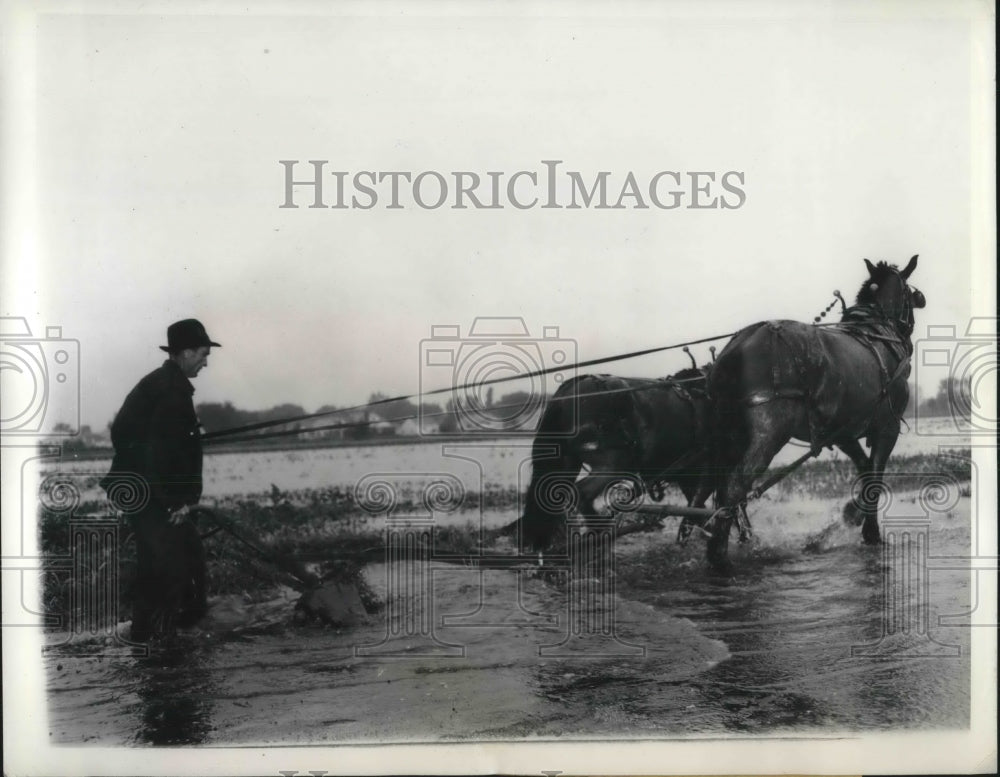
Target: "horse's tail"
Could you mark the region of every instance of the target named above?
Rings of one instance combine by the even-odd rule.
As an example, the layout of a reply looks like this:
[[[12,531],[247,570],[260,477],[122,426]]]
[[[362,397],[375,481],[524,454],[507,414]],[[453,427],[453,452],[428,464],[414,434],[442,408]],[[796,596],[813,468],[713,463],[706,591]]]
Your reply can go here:
[[[560,386],[547,405],[542,415],[532,449],[532,473],[525,499],[523,512],[519,520],[522,542],[527,546],[536,549],[543,549],[549,546],[564,523],[566,515],[575,508],[578,495],[575,482],[581,466],[581,461],[575,445],[575,437],[578,408],[577,396],[581,383],[591,376],[578,376]]]

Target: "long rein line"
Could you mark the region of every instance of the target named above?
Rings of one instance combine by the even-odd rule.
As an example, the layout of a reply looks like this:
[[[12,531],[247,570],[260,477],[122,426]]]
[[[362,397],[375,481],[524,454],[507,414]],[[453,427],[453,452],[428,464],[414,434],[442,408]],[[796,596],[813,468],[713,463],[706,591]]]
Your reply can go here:
[[[366,426],[383,422],[387,420],[350,422],[305,429],[285,430],[264,435],[256,435],[230,440],[221,439],[277,426],[334,415],[363,411],[376,406],[478,387],[518,380],[524,380],[556,372],[561,372],[603,364],[732,337],[735,332],[696,340],[621,354],[538,370],[527,373],[462,384],[419,393],[386,398],[351,407],[261,422],[207,433],[201,436],[202,443],[210,445],[226,442],[240,442],[326,430]],[[423,413],[422,417],[432,417],[436,415],[448,415],[453,411],[445,411],[440,413]],[[418,417],[411,415],[388,420],[394,422]],[[627,390],[619,389],[600,393],[605,394]],[[659,382],[650,378],[650,388]],[[519,404],[504,406],[504,408],[524,406]],[[644,387],[626,389],[630,391],[640,390]]]
[[[471,412],[463,407],[457,411],[443,411],[416,413],[395,417],[361,421],[335,423],[312,427],[278,431],[232,438],[208,440],[205,445],[233,444],[316,432],[368,427],[384,423],[394,424],[410,420],[445,417],[457,412]],[[669,378],[655,379],[635,378],[629,379],[643,381],[642,385],[582,393],[560,397],[552,396],[545,399],[546,403],[573,401],[594,397],[643,391],[666,386],[675,387],[679,384],[703,381],[703,377]],[[524,408],[526,403],[513,403],[479,408],[472,412],[491,413],[504,410]],[[494,423],[504,419],[495,417]],[[436,436],[446,433],[435,433]]]
[[[248,442],[307,433],[365,427],[383,423],[394,423],[421,418],[445,417],[457,411],[446,411],[412,414],[395,418],[337,423],[303,429],[299,428],[237,437],[242,434],[313,419],[361,411],[382,405],[517,380],[524,380],[552,373],[599,365],[674,349],[711,342],[732,337],[736,332],[701,339],[557,366],[517,375],[495,378],[475,383],[470,382],[414,394],[399,395],[345,408],[260,422],[207,433],[200,438],[205,445]],[[834,291],[834,301],[814,320],[814,326],[825,328],[859,327],[883,317],[866,315],[851,319],[849,314],[862,312],[871,306],[859,305],[848,307],[839,291]],[[657,386],[668,380],[678,383],[702,380],[698,378],[671,379],[634,379],[648,381],[649,385],[601,391],[559,398],[551,397],[548,401],[578,399],[593,396],[634,392]],[[821,322],[838,301],[841,305],[843,317],[840,322]],[[493,411],[524,407],[523,403],[494,406],[484,409]],[[868,333],[869,337],[898,342],[898,338],[889,338]]]

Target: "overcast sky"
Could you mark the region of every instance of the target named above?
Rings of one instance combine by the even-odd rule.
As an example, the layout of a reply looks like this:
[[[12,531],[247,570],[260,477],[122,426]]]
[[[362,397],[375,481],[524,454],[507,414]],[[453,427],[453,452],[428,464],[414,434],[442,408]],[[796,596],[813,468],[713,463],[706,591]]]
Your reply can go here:
[[[440,323],[468,328],[475,316],[523,316],[533,334],[555,325],[585,359],[723,333],[764,318],[810,319],[828,304],[835,287],[853,295],[865,275],[862,258],[899,263],[921,255],[912,282],[926,293],[928,308],[918,312],[918,335],[929,324],[965,325],[972,312],[974,265],[992,268],[991,221],[975,221],[974,208],[993,163],[975,155],[992,142],[991,72],[964,3],[663,5],[597,6],[513,5],[489,19],[474,12],[487,6],[333,5],[326,15],[60,14],[39,17],[34,39],[14,51],[27,71],[16,93],[35,102],[16,119],[18,196],[7,189],[8,238],[4,250],[3,316],[24,316],[37,335],[53,324],[80,342],[82,422],[103,428],[135,381],[158,364],[169,322],[198,316],[222,345],[196,382],[196,401],[229,401],[251,410],[291,401],[307,408],[361,403],[374,389],[397,395],[419,390],[420,341]],[[328,160],[328,171],[356,171],[461,172],[546,172],[541,160],[561,160],[560,196],[568,199],[568,170],[588,181],[606,170],[612,204],[631,170],[642,190],[658,171],[678,171],[688,193],[678,209],[485,209],[419,208],[403,184],[403,209],[284,209],[284,170],[278,160],[300,160],[297,176],[312,174],[305,160]],[[727,195],[717,181],[727,171],[741,172],[744,201],[739,208],[689,209],[691,171],[713,172],[717,179],[708,196]],[[684,354],[670,353],[601,368],[626,374],[662,375],[687,366]],[[981,294],[994,289],[992,269],[977,281]],[[308,206],[312,192],[299,188],[295,201]]]

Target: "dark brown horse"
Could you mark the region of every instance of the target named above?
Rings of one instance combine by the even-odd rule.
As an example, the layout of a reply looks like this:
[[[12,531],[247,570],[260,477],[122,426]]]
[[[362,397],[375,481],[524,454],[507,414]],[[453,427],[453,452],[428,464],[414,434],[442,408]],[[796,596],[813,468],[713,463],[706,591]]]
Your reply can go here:
[[[662,497],[664,483],[677,483],[691,504],[704,505],[712,488],[702,475],[708,456],[709,407],[705,392],[706,368],[691,368],[664,379],[625,378],[606,375],[583,375],[566,382],[558,389],[545,408],[533,445],[532,474],[520,523],[524,544],[535,549],[547,549],[565,525],[566,518],[575,513],[585,517],[596,514],[595,500],[616,484],[629,481],[633,498],[648,492],[655,500]]]
[[[855,305],[845,310],[840,324],[820,326],[790,321],[760,322],[737,333],[720,354],[709,379],[709,392],[714,402],[713,457],[718,473],[716,497],[718,506],[727,508],[712,523],[708,549],[710,563],[725,565],[731,523],[753,487],[780,449],[793,438],[809,443],[814,452],[834,444],[851,458],[862,478],[860,502],[863,539],[870,544],[881,541],[876,515],[884,469],[898,437],[901,417],[909,400],[907,381],[912,351],[913,309],[925,307],[924,295],[906,283],[918,263],[915,255],[902,271],[881,261],[877,266],[865,260],[869,275],[859,290]],[[862,447],[860,439],[865,438],[870,455]]]

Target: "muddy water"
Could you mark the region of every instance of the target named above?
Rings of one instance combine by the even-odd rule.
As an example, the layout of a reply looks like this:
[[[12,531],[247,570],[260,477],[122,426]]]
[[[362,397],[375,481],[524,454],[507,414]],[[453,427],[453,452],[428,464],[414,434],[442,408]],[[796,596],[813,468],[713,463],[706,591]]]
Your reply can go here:
[[[377,564],[367,571],[373,587],[398,591],[385,611],[351,630],[295,624],[287,615],[254,628],[219,630],[185,638],[140,658],[108,647],[104,656],[79,656],[80,644],[46,654],[53,743],[176,744],[384,742],[571,737],[672,737],[696,734],[966,727],[969,701],[969,630],[962,626],[971,599],[968,567],[947,558],[969,554],[969,500],[963,497],[927,524],[905,518],[922,512],[905,499],[896,504],[910,535],[926,543],[896,556],[860,544],[859,531],[841,525],[838,505],[820,501],[761,502],[751,515],[758,538],[749,546],[734,549],[731,574],[720,576],[706,569],[701,542],[678,548],[672,531],[622,537],[615,550],[614,575],[568,582],[564,569],[481,570],[434,563],[432,578],[410,578],[408,588],[393,584],[392,567]],[[912,584],[903,564],[917,547],[925,548],[926,587]]]

